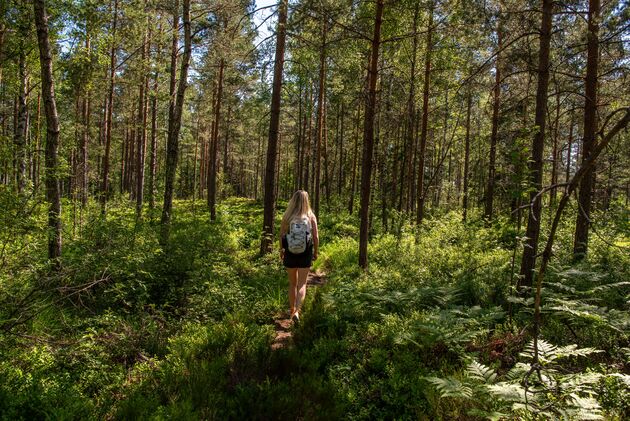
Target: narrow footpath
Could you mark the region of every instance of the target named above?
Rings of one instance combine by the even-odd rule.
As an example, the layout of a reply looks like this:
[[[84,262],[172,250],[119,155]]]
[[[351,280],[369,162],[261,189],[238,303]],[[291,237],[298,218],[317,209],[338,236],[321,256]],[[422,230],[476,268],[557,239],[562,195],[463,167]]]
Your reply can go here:
[[[275,350],[287,347],[292,343],[292,323],[287,313],[283,313],[280,317],[274,320],[275,332],[275,338],[271,346],[272,350]],[[309,272],[307,279],[307,296],[309,288],[323,286],[326,282],[326,278],[325,273],[319,272]]]

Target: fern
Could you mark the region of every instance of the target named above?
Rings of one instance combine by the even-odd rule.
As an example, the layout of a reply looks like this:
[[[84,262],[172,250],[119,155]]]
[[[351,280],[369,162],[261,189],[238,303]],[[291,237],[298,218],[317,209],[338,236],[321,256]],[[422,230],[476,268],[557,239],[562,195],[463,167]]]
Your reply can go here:
[[[467,375],[471,378],[487,384],[491,384],[494,383],[497,377],[497,373],[492,369],[478,362],[473,360],[469,364],[467,368]]]
[[[559,359],[570,357],[584,357],[596,353],[604,352],[593,348],[578,348],[577,345],[570,345],[562,347],[558,347],[539,338],[538,343],[538,354],[539,362],[543,364],[549,363]],[[534,342],[531,341],[520,355],[525,358],[534,358]]]
[[[473,391],[471,387],[451,377],[445,379],[436,377],[426,377],[425,379],[434,385],[441,395],[441,397],[451,397],[458,398],[471,399],[473,395]]]
[[[586,357],[601,351],[591,348],[578,348],[577,345],[558,346],[543,340],[538,340],[539,365],[535,371],[532,364],[525,362],[519,362],[502,377],[495,370],[476,361],[470,361],[466,366],[464,379],[430,377],[426,378],[438,391],[442,397],[455,397],[470,400],[476,403],[476,408],[469,414],[490,419],[501,419],[507,413],[529,414],[535,418],[552,419],[560,419],[599,420],[603,419],[602,410],[597,400],[596,387],[605,375],[595,372],[567,373],[558,364],[561,360],[571,357]],[[532,360],[534,353],[534,344],[532,340],[519,355],[526,360]],[[626,385],[630,385],[630,376],[624,374],[617,373],[610,375],[621,379]]]

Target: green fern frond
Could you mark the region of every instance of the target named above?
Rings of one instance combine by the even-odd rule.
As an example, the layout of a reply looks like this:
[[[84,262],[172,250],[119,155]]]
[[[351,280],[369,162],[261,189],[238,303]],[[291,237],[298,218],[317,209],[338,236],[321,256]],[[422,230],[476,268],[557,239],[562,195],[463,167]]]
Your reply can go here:
[[[510,383],[506,382],[500,382],[495,384],[487,386],[488,391],[494,396],[499,399],[504,401],[511,402],[525,402],[526,400],[525,391],[524,387],[519,384]]]
[[[518,362],[506,375],[506,379],[513,381],[518,380],[520,381],[525,375],[527,373],[531,370],[531,365],[527,363]]]
[[[497,373],[493,369],[486,366],[478,362],[473,360],[469,364],[467,368],[467,375],[472,378],[486,384],[491,384],[495,382],[497,377]]]
[[[626,386],[630,388],[630,375],[628,375],[621,373],[613,373],[608,376],[619,378],[619,379],[623,382],[627,385]]]
[[[567,346],[557,348],[553,356],[554,361],[556,359],[571,357],[587,356],[596,353],[600,353],[604,351],[598,350],[594,348],[586,347],[588,348],[578,348],[576,344],[572,344]]]
[[[576,344],[561,347],[551,344],[539,338],[538,343],[538,353],[539,361],[543,363],[548,363],[562,358],[583,356],[587,356],[595,353],[604,352],[593,348],[578,348]],[[525,358],[534,358],[534,343],[532,340],[520,355]]]
[[[425,379],[435,386],[435,387],[440,393],[442,397],[453,397],[458,398],[471,399],[473,395],[473,391],[472,388],[457,380],[451,377],[445,379],[436,377],[425,377]]]
[[[547,362],[551,361],[555,351],[557,350],[557,346],[550,343],[542,339],[538,339],[538,357],[541,362]],[[534,358],[535,352],[535,347],[534,342],[532,339],[520,354],[521,357],[530,359]]]
[[[567,410],[572,419],[587,420],[602,420],[603,419],[601,408],[596,399],[590,396],[586,397],[582,397],[576,394],[572,394],[571,393],[569,403],[574,407]]]
[[[630,286],[630,281],[622,281],[620,282],[600,285],[591,289],[592,292],[599,292],[606,291],[606,290],[618,288],[626,286]]]

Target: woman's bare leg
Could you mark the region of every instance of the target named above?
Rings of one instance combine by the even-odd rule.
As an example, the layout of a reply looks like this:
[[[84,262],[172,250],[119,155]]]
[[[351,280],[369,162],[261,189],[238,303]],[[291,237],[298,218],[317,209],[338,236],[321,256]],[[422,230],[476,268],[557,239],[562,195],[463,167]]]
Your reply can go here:
[[[307,286],[307,278],[310,268],[298,268],[297,271],[296,299],[295,303],[297,312],[300,310],[305,298]]]
[[[289,279],[289,290],[288,297],[289,295],[290,313],[290,317],[294,314],[296,310],[296,299],[297,287],[298,269],[294,268],[287,268],[288,275]]]

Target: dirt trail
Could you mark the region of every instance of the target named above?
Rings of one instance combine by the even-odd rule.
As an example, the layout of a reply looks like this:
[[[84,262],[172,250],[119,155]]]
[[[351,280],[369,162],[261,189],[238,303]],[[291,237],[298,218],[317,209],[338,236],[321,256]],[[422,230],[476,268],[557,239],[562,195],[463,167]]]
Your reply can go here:
[[[275,350],[287,347],[292,341],[292,330],[291,332],[292,323],[288,316],[288,314],[284,313],[274,320],[275,332],[275,339],[271,346],[272,350]],[[309,272],[307,279],[307,295],[308,293],[308,289],[324,285],[326,282],[325,274],[321,272]]]

